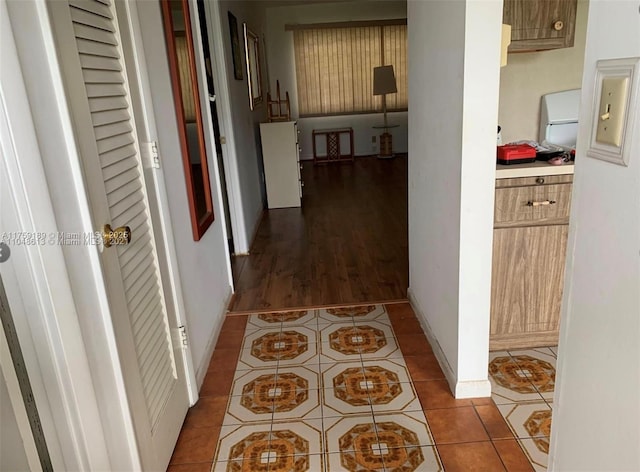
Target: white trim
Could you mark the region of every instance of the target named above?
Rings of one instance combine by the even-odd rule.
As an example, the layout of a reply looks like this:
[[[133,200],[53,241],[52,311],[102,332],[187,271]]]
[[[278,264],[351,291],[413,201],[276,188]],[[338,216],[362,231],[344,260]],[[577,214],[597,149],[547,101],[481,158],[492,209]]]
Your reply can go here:
[[[491,385],[489,380],[469,381],[458,381],[458,380],[443,351],[432,329],[410,286],[407,290],[408,299],[411,305],[431,346],[435,356],[456,399],[486,397],[491,397]]]
[[[206,69],[203,50],[198,8],[195,0],[190,0],[190,10],[193,40],[195,45],[195,55],[200,97],[200,108],[204,111],[203,122],[209,169],[214,171],[215,181],[210,178],[210,185],[216,196],[216,200],[220,203],[217,217],[221,222],[224,239],[225,260],[227,267],[228,280],[232,290],[234,290],[234,284],[231,265],[231,256],[228,244],[229,236],[227,229],[226,215],[224,209],[220,172],[218,163],[211,107],[209,100],[209,92],[207,88]],[[239,207],[235,203],[232,192],[227,191],[227,199],[229,206],[230,220],[234,245],[237,236],[234,224],[235,214],[233,209]],[[216,86],[216,107],[222,103],[228,102],[227,97],[221,97]],[[225,157],[228,153],[228,145],[221,144],[223,166],[226,161]],[[218,125],[222,137],[225,129],[232,128],[224,125],[223,119],[219,119]],[[218,65],[211,52],[211,67],[217,72]]]
[[[223,34],[225,30],[220,13],[220,0],[205,1],[205,16],[208,32],[217,107],[219,118],[220,134],[225,136],[226,144],[222,144],[222,150],[228,194],[234,245],[236,254],[246,254],[250,251],[242,204],[242,197],[236,151],[235,139],[230,100],[230,94],[224,46],[229,39]],[[230,278],[233,287],[232,275],[230,271]]]
[[[186,326],[186,313],[177,254],[176,251],[164,174],[162,166],[162,155],[160,159],[160,168],[154,168],[148,157],[143,155],[143,162],[145,181],[154,188],[149,192],[149,197],[157,207],[157,221],[154,217],[154,232],[159,240],[156,244],[158,252],[163,251],[167,263],[159,263],[164,283],[166,301],[171,300],[172,310],[175,314],[178,326]],[[146,63],[137,6],[135,2],[116,2],[116,7],[124,6],[128,32],[123,37],[123,41],[133,43],[123,45],[132,50],[134,67],[131,73],[137,78],[130,86],[136,86],[135,91],[140,103],[133,99],[134,113],[139,104],[142,109],[136,116],[136,123],[140,128],[138,135],[142,142],[158,142],[158,136],[149,81],[149,73]],[[190,403],[194,405],[198,398],[198,387],[190,347],[187,346],[178,353],[184,366]]]
[[[197,368],[196,373],[196,379],[198,390],[199,391],[203,383],[208,370],[208,367],[217,343],[225,317],[226,309],[230,302],[233,293],[230,289],[225,299],[225,302],[222,306],[222,314],[216,318],[220,320],[214,331],[205,350],[205,353],[200,364]]]
[[[478,381],[461,381],[457,382],[454,395],[456,399],[475,398],[491,397],[491,385],[489,380],[480,380]]]
[[[425,315],[416,298],[410,286],[407,290],[407,295],[410,303],[427,338],[437,360],[446,378],[452,392],[455,392],[456,381],[456,377],[444,353],[427,320]]]

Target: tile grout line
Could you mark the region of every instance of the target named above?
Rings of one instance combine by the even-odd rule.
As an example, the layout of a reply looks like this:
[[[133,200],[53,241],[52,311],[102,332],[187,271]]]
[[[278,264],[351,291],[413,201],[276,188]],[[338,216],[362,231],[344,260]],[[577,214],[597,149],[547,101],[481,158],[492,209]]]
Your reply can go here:
[[[378,424],[378,420],[376,416],[370,394],[369,395],[370,403],[372,412],[372,416],[374,424],[374,429],[376,433],[377,446],[381,453],[380,446],[381,442],[380,440]],[[384,312],[389,320],[389,324],[390,330],[395,342],[399,350],[399,343],[396,338],[390,318],[386,309],[383,304]],[[386,472],[387,468],[385,460],[384,455],[381,454],[382,458],[383,471]],[[409,379],[411,379],[410,374],[406,368],[406,372]],[[395,411],[393,413],[400,413],[402,412]],[[364,368],[364,360],[363,362],[363,370]],[[362,354],[360,357],[362,358]]]
[[[269,435],[268,450],[267,448],[270,460],[271,449],[271,445],[274,435],[274,428],[275,412],[276,408],[275,399],[272,399],[271,414],[271,420],[269,426]],[[274,383],[277,389],[279,378],[280,356],[279,354],[276,363],[274,378]],[[279,328],[279,338],[281,341],[283,334],[283,322],[281,317],[280,319]],[[271,461],[269,461],[267,465],[267,472],[270,472],[271,466]]]
[[[486,433],[490,443],[492,447],[504,468],[508,472],[508,468],[503,459],[502,456],[496,447],[493,439],[488,429],[477,410],[477,405],[471,405],[475,414]],[[505,423],[509,426],[507,422],[505,419]],[[515,439],[515,433],[514,437],[509,439]],[[509,427],[509,428],[511,432],[511,428]]]
[[[322,341],[321,336],[321,331],[319,317],[320,309],[314,309],[315,319],[316,350],[316,354],[318,371],[317,377],[318,401],[320,413],[320,423],[321,427],[320,436],[320,453],[322,464],[322,469],[325,470],[328,468],[328,446],[326,438],[325,429],[324,400],[324,384],[322,372],[321,351],[321,345]]]

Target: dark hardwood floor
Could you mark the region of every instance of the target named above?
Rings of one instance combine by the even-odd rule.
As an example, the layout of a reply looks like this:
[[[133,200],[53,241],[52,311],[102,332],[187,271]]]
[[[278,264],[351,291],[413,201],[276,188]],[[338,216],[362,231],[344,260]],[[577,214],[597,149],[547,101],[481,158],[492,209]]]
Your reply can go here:
[[[406,299],[408,283],[407,204],[407,156],[384,160],[374,158],[357,158],[353,164],[345,163],[315,166],[310,162],[305,162],[302,173],[305,184],[302,208],[269,210],[265,213],[248,256],[237,256],[233,262],[236,285],[236,293],[230,307],[231,312],[333,305]]]

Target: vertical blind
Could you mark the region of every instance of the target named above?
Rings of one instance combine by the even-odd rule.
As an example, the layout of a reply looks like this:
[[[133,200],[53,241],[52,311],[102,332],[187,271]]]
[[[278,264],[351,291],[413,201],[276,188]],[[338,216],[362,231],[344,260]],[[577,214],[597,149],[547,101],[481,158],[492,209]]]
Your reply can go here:
[[[196,121],[195,108],[195,98],[191,78],[191,74],[189,58],[189,53],[186,38],[184,34],[180,35],[176,32],[175,37],[175,41],[176,53],[178,65],[180,81],[180,86],[182,93],[182,101],[184,112],[184,117],[185,121],[190,123]]]
[[[327,28],[307,28],[294,30],[294,44],[299,113],[301,117],[308,116],[331,115],[374,112],[381,110],[381,97],[373,95],[373,67],[393,64],[396,77],[398,93],[387,95],[387,110],[406,110],[408,102],[407,91],[407,25],[383,25]]]

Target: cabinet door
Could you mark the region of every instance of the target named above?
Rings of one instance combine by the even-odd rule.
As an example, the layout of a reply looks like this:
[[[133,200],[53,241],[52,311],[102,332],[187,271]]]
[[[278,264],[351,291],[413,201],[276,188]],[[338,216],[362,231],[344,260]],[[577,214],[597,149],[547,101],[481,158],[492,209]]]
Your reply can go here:
[[[525,228],[527,232],[526,239],[526,253],[528,280],[525,291],[527,311],[525,328],[527,332],[555,331],[559,329],[559,323],[564,280],[564,274],[568,229],[568,225],[556,225]]]
[[[526,329],[527,316],[526,311],[527,296],[525,291],[529,275],[527,247],[526,243],[528,228],[522,227],[494,229],[492,281],[491,308],[491,320],[490,331],[491,335],[500,335],[524,333]]]
[[[512,25],[512,42],[509,48],[510,52],[516,51],[553,49],[573,46],[575,24],[577,4],[577,0],[504,0],[503,23]]]
[[[533,346],[538,342],[547,343],[558,330],[562,297],[568,229],[567,225],[539,226],[494,229],[490,335],[491,333],[493,348],[509,348]]]

